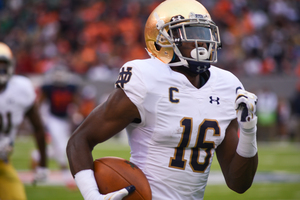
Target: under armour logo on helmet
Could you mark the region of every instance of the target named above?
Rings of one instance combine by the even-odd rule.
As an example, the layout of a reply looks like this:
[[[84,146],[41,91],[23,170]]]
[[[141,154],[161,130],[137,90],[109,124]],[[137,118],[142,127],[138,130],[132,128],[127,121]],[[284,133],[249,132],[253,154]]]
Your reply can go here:
[[[208,18],[208,15],[206,14],[204,15],[200,14],[196,14],[192,12],[189,14],[189,18],[194,19],[203,19]]]
[[[170,21],[172,22],[181,20],[186,19],[181,15],[176,15],[178,16],[173,16]]]
[[[212,96],[208,97],[210,98],[210,103],[213,104],[213,102],[216,102],[218,106],[220,104],[219,100],[221,99],[218,97],[215,99],[212,98]]]

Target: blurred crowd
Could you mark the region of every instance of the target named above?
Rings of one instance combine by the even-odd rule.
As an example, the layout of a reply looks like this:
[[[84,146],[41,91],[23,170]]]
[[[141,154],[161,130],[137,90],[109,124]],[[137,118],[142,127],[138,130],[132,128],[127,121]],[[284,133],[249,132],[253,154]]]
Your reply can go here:
[[[144,38],[144,25],[150,13],[162,0],[0,0],[0,40],[8,44],[12,49],[16,58],[16,73],[27,75],[42,75],[59,65],[63,65],[83,80],[94,81],[115,81],[120,67],[127,61],[134,59],[141,59],[149,57],[145,49]],[[229,70],[238,76],[261,76],[276,75],[300,77],[300,0],[201,0],[200,2],[207,8],[220,30],[222,44],[222,48],[218,53],[218,61],[217,66]],[[271,91],[267,88],[261,88],[257,92],[260,104],[258,110],[260,131],[272,134],[265,134],[261,140],[268,140],[275,137],[284,138],[291,137],[300,131],[297,127],[300,118],[300,114],[295,113],[300,105],[292,103],[300,90],[296,86],[295,95],[290,99],[279,97],[275,91]],[[74,124],[80,123],[97,104],[101,102],[95,88],[88,85],[80,89],[81,106],[79,106],[81,116],[76,115],[72,117]]]
[[[299,77],[300,62],[299,58],[300,52],[300,15],[300,1],[290,0],[225,0],[206,2],[209,4],[208,8],[211,12],[213,18],[219,27],[224,49],[220,51],[219,61],[220,65],[238,75],[254,76],[258,75],[281,74],[291,75],[296,73]]]
[[[114,73],[128,60],[143,58],[147,58],[143,35],[145,21],[152,10],[162,0],[0,0],[0,40],[8,44],[15,53],[17,61],[17,73],[28,74],[41,74],[53,67],[57,63],[64,63],[74,72],[90,80],[104,80],[115,78]],[[277,74],[300,75],[300,1],[293,0],[202,0],[200,2],[207,8],[220,30],[223,49],[219,51],[217,66],[228,69],[237,75],[245,76]]]
[[[299,79],[297,83],[296,81],[295,89],[291,97],[287,98],[283,97],[279,95],[273,90],[267,86],[263,86],[255,91],[258,98],[257,109],[258,122],[257,137],[258,141],[295,141],[300,142],[300,81]]]

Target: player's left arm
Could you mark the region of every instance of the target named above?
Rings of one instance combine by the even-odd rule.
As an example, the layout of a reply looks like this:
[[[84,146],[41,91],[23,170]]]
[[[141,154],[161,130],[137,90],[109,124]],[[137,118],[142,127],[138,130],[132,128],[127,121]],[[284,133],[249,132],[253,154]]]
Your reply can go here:
[[[258,163],[258,157],[257,153],[252,157],[248,158],[240,156],[236,151],[238,145],[239,139],[237,134],[238,128],[238,123],[236,119],[231,122],[226,131],[226,135],[222,143],[217,147],[216,152],[217,158],[221,167],[226,183],[229,188],[239,193],[244,193],[248,189],[249,189],[252,184],[254,176],[255,175]]]
[[[239,193],[244,193],[252,184],[256,171],[258,163],[257,147],[256,140],[256,128],[257,118],[255,114],[256,107],[256,103],[257,99],[255,95],[246,91],[239,89],[237,92],[236,105],[237,115],[237,119],[232,120],[229,126],[227,127],[225,137],[223,141],[216,150],[217,157],[227,184],[229,188]],[[239,128],[240,130],[240,138],[237,134]]]

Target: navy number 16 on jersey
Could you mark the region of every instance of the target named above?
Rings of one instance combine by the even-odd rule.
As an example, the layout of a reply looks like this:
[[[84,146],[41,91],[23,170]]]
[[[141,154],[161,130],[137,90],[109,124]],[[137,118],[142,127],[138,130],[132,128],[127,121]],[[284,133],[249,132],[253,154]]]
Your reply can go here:
[[[191,150],[191,154],[189,163],[193,171],[196,172],[203,173],[209,165],[210,159],[212,155],[211,153],[211,149],[215,148],[215,143],[212,141],[206,141],[206,131],[210,129],[214,131],[213,136],[220,136],[220,129],[217,121],[213,120],[204,119],[202,123],[199,126],[197,140],[196,144]],[[175,149],[174,156],[170,158],[170,162],[169,167],[180,169],[184,170],[186,165],[187,160],[184,159],[185,149],[189,144],[192,131],[191,126],[192,128],[192,118],[183,118],[180,123],[183,128],[181,139],[178,145]],[[203,162],[199,162],[200,150],[201,149],[205,150],[206,155]]]

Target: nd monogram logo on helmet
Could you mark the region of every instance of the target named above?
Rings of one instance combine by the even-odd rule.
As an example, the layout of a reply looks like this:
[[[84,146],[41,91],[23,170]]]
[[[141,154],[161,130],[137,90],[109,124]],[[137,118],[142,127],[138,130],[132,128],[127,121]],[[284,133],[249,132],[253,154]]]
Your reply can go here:
[[[124,66],[119,74],[118,80],[116,81],[116,85],[117,85],[122,88],[124,88],[124,84],[130,81],[131,75],[132,77],[132,71],[131,73],[132,67],[127,67],[125,72],[125,70]]]

